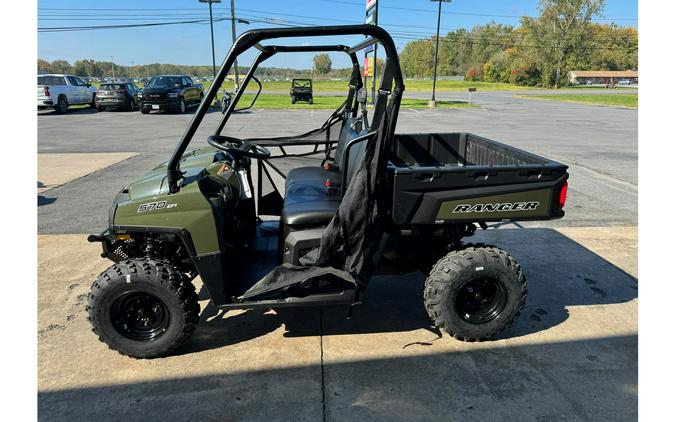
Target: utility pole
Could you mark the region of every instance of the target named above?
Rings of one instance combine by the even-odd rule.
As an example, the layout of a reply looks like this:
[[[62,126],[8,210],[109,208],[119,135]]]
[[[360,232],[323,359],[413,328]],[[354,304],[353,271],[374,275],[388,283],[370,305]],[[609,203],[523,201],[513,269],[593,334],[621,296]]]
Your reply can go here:
[[[430,107],[436,107],[436,102],[435,95],[437,74],[438,58],[439,42],[440,28],[440,24],[442,8],[442,2],[449,2],[452,0],[430,0],[433,1],[438,1],[439,5],[438,9],[437,26],[436,37],[435,50],[434,67],[432,89],[432,97],[430,103],[429,102]]]
[[[199,0],[199,2],[204,3],[208,3],[209,7],[210,24],[211,36],[212,58],[212,63],[213,77],[215,78],[216,74],[215,55],[215,48],[214,39],[213,24],[212,7],[212,3],[220,3],[221,0]]]
[[[113,56],[110,56],[111,58],[112,77],[114,80],[115,78],[115,74],[114,61]]]
[[[234,0],[230,0],[231,27],[232,33],[232,43],[234,44],[236,37],[235,13],[234,4]],[[236,57],[234,61],[235,85],[236,91],[240,90],[239,89],[239,78],[238,67]]]

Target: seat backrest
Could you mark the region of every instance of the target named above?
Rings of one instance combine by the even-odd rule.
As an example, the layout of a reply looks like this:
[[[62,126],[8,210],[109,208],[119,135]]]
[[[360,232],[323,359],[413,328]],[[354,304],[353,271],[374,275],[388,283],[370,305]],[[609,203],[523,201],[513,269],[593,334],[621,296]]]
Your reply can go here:
[[[340,167],[344,152],[345,147],[348,141],[358,136],[359,136],[362,126],[360,117],[350,117],[345,119],[342,126],[336,147],[334,164]]]
[[[349,153],[347,158],[346,169],[347,172],[346,177],[346,184],[348,185],[359,166],[364,157],[368,141],[366,139],[355,144],[349,148]],[[353,137],[349,140],[356,138],[354,137],[362,136],[368,133],[368,129],[364,128],[358,133]],[[343,164],[342,168],[343,172],[345,167]],[[347,143],[345,143],[346,148]]]

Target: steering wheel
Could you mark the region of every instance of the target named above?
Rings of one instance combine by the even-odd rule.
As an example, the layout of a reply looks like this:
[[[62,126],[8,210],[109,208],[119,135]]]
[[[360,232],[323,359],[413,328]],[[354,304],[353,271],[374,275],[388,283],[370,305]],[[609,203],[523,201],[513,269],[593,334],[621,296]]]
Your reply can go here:
[[[268,159],[271,155],[270,151],[265,147],[255,144],[249,143],[237,138],[220,135],[212,135],[207,138],[208,144],[216,148],[224,151],[230,154],[235,158],[244,157],[263,160]]]

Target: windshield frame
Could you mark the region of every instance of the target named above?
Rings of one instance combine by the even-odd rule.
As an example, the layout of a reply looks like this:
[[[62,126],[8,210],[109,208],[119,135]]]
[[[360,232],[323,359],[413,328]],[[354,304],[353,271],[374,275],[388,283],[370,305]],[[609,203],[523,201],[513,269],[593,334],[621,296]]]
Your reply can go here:
[[[299,51],[298,48],[312,48],[312,46],[262,46],[261,41],[271,39],[333,36],[346,35],[366,35],[367,39],[348,49],[348,51],[354,53],[377,43],[383,46],[386,53],[386,61],[378,92],[378,99],[373,115],[373,126],[376,127],[382,119],[386,119],[386,137],[384,145],[389,145],[395,129],[402,94],[405,88],[395,43],[387,31],[376,25],[361,24],[357,25],[324,26],[259,29],[247,31],[237,38],[230,49],[213,82],[196,111],[167,163],[167,181],[170,194],[179,192],[178,183],[183,177],[179,167],[180,161],[202,122],[230,70],[239,56],[253,47],[262,52],[273,53],[287,51]]]

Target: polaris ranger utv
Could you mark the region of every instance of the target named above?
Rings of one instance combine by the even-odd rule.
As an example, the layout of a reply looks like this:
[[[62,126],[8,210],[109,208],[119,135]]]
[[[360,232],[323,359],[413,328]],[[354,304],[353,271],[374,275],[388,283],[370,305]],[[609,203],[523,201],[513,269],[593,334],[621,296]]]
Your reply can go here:
[[[525,304],[526,284],[522,269],[508,253],[494,246],[461,242],[487,223],[509,220],[544,220],[562,217],[567,188],[567,166],[470,133],[435,133],[397,134],[395,130],[404,83],[393,39],[381,27],[368,25],[252,30],[241,35],[232,47],[211,86],[169,160],[120,190],[109,212],[109,225],[101,234],[89,236],[89,241],[102,243],[103,255],[114,262],[93,284],[86,308],[95,333],[114,350],[137,359],[163,356],[181,345],[193,332],[201,311],[192,281],[198,274],[214,306],[225,309],[344,305],[348,312],[360,302],[373,274],[421,270],[427,273],[423,302],[433,323],[461,341],[489,340],[514,322]],[[259,64],[279,53],[344,51],[354,64],[345,101],[319,129],[295,136],[242,139],[221,134],[251,80],[257,83],[258,95],[263,87],[254,74]],[[258,49],[257,56],[205,148],[185,151],[236,58],[250,49]],[[379,42],[386,52],[386,61],[371,117],[366,106],[357,52]],[[368,36],[352,48],[344,45],[276,45],[267,41],[295,37],[348,36]],[[323,164],[294,168],[285,174],[279,168],[280,158],[318,156]],[[273,181],[282,177],[286,180],[282,195]],[[263,195],[263,180],[269,192]]]
[[[299,101],[304,101],[313,104],[313,98],[312,79],[293,79],[290,90],[291,104],[294,104]]]

